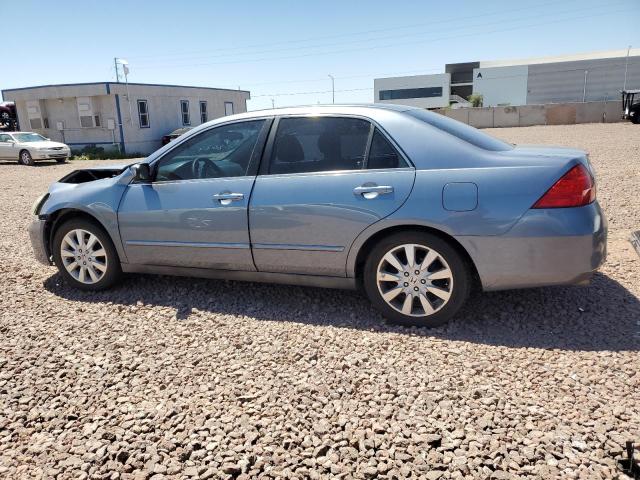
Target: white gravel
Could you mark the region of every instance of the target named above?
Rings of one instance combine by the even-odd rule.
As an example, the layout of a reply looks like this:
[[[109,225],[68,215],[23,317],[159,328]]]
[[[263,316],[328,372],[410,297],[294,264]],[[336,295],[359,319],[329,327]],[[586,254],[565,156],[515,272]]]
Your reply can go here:
[[[301,478],[612,478],[626,438],[640,440],[640,260],[626,239],[631,231],[640,228],[640,127],[628,124],[590,125],[501,129],[490,132],[513,142],[560,144],[588,149],[598,174],[598,195],[610,222],[609,260],[590,286],[489,293],[472,298],[462,314],[446,328],[428,331],[387,326],[364,298],[355,292],[165,277],[129,276],[120,288],[99,294],[80,293],[62,285],[54,268],[45,268],[34,261],[26,232],[32,201],[54,180],[87,162],[30,168],[0,163],[2,220],[0,234],[0,477],[11,478]]]

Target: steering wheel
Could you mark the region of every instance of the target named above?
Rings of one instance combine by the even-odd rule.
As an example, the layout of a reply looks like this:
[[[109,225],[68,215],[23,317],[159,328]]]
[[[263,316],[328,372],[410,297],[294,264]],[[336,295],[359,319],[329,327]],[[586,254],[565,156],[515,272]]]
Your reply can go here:
[[[206,157],[198,157],[192,161],[191,168],[192,172],[192,178],[196,179],[201,178],[208,178],[225,177],[224,173],[221,168],[217,165],[210,159]]]

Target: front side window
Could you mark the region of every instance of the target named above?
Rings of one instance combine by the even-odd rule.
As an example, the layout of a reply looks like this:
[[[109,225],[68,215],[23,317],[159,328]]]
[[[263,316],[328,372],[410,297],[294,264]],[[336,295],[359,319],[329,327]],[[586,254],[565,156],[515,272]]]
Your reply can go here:
[[[373,135],[367,163],[367,169],[379,169],[402,168],[408,166],[406,162],[399,154],[393,146],[384,136],[376,127]]]
[[[206,123],[208,120],[207,106],[207,102],[205,101],[200,101],[200,109],[201,123]]]
[[[155,181],[170,181],[243,176],[247,174],[252,154],[261,130],[264,124],[264,120],[256,120],[219,126],[205,131],[194,136],[166,154],[158,161]]]
[[[6,143],[11,141],[12,140],[10,136],[6,134],[0,134],[0,143]]]
[[[325,117],[301,117],[280,119],[274,143],[273,151],[268,174],[304,173],[343,170],[356,170],[362,168],[364,161],[371,124],[366,120],[351,118]]]
[[[180,103],[182,125],[187,126],[191,125],[190,118],[189,105],[189,101],[187,100],[181,100]]]
[[[150,127],[148,107],[148,104],[146,100],[137,100],[138,109],[139,123],[140,128],[148,128]]]

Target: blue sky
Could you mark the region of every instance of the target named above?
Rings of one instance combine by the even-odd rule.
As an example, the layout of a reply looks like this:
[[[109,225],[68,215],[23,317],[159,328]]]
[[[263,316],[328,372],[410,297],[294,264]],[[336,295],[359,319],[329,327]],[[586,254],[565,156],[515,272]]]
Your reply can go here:
[[[445,63],[555,55],[640,46],[640,0],[484,1],[333,1],[214,1],[28,0],[0,0],[5,55],[0,68],[0,89],[46,84],[115,80],[113,56],[123,57],[130,62],[130,82],[164,83],[247,89],[252,93],[249,110],[277,106],[331,102],[331,75],[335,76],[336,102],[372,102],[374,77],[443,72]]]

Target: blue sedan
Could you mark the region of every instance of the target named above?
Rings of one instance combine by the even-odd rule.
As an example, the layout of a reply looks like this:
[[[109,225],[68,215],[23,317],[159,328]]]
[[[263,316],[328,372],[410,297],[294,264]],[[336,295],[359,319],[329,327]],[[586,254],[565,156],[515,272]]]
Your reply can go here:
[[[152,273],[340,288],[363,288],[373,304],[391,321],[406,325],[441,326],[462,307],[472,288],[491,290],[586,283],[606,257],[606,221],[596,199],[594,176],[586,153],[572,148],[513,146],[441,115],[415,108],[389,105],[299,107],[255,112],[226,117],[203,124],[134,165],[76,170],[56,183],[34,204],[34,219],[29,230],[36,257],[47,265],[55,264],[67,282],[83,290],[102,290],[115,284],[124,272]]]

